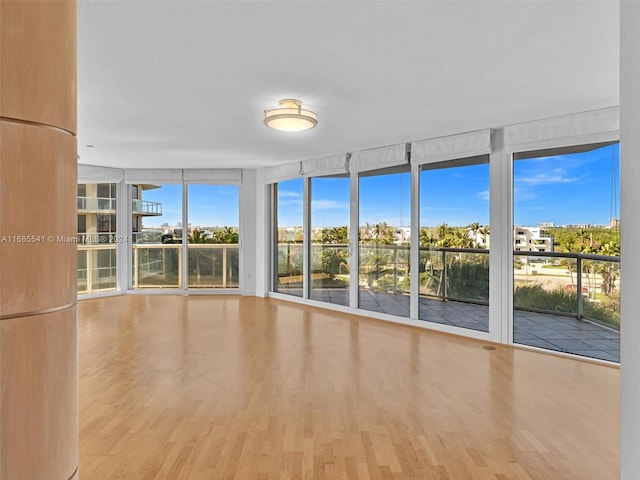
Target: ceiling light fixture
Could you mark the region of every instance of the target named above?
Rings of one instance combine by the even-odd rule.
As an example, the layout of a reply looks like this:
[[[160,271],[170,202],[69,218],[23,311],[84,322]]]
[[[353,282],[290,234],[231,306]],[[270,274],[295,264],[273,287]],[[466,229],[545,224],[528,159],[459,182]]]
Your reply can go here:
[[[264,111],[264,122],[266,126],[278,130],[288,132],[296,132],[306,130],[317,126],[317,116],[314,112],[302,109],[302,102],[296,99],[284,99],[279,101],[279,106]]]

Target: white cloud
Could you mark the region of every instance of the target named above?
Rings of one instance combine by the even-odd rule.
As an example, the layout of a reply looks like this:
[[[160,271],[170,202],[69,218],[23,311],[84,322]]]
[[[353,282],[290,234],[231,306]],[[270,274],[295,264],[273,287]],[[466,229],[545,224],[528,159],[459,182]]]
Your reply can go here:
[[[302,193],[293,191],[279,190],[278,191],[278,197],[281,198],[302,198]]]
[[[516,180],[517,183],[533,186],[541,185],[558,184],[572,183],[580,180],[580,177],[572,177],[568,175],[565,169],[561,168],[556,168],[547,170],[540,171],[527,175],[519,176]]]
[[[341,209],[349,209],[349,204],[344,202],[340,202],[332,200],[312,200],[312,209],[324,210]]]

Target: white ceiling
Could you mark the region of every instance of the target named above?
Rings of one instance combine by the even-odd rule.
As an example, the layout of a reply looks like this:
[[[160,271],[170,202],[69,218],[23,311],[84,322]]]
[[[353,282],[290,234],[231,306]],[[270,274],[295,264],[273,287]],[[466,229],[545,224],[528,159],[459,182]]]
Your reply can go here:
[[[118,167],[155,168],[251,168],[353,151],[610,106],[619,104],[619,2],[614,0],[390,1],[80,1],[78,8],[78,86],[80,163]],[[277,132],[263,126],[263,110],[288,97],[300,98],[306,107],[317,112],[320,124],[313,130],[296,134]]]

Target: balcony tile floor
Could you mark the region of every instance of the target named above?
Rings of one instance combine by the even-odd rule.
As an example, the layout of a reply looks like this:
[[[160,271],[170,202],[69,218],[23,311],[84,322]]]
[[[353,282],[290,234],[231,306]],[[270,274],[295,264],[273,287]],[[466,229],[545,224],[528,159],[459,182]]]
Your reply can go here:
[[[521,311],[516,311],[514,315],[514,343],[614,362],[620,362],[620,332],[585,320],[580,321],[570,317]],[[421,297],[419,315],[422,320],[485,332],[489,331],[489,317],[488,306],[449,301],[445,302],[432,298]],[[360,307],[365,310],[380,312],[407,318],[409,314],[409,295],[377,292],[361,288],[359,292]],[[348,291],[343,289],[312,289],[311,299],[342,305],[348,305]]]

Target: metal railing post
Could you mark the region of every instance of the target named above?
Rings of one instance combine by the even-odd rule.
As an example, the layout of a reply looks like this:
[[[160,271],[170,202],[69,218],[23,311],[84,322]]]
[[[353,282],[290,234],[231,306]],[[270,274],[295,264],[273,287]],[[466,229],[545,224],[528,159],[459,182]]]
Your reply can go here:
[[[139,280],[139,251],[136,245],[133,246],[134,260],[133,285],[133,288],[136,289],[138,288]]]
[[[177,251],[178,263],[177,261],[178,269],[178,277],[177,288],[181,288],[182,284],[183,273],[182,270],[182,252],[181,248],[178,248]]]
[[[447,296],[447,280],[448,272],[446,260],[446,251],[442,250],[442,261],[443,265],[442,276],[441,284],[442,292],[442,300],[446,302]]]
[[[582,259],[580,255],[581,254],[577,254],[577,276],[576,283],[577,303],[577,307],[576,316],[580,321],[583,317],[583,310],[582,287]]]
[[[222,266],[223,270],[222,275],[222,283],[223,288],[227,288],[227,246],[223,244],[222,251],[223,249],[222,254],[223,255],[222,262]]]
[[[394,274],[394,291],[393,289],[394,294],[399,292],[398,291],[398,279],[397,264],[398,246],[394,244],[394,253],[393,262],[394,266],[393,270]]]
[[[93,255],[91,255],[91,251],[87,249],[86,253],[86,257],[87,273],[86,278],[87,280],[86,293],[89,294],[93,292],[92,284],[93,272]]]

